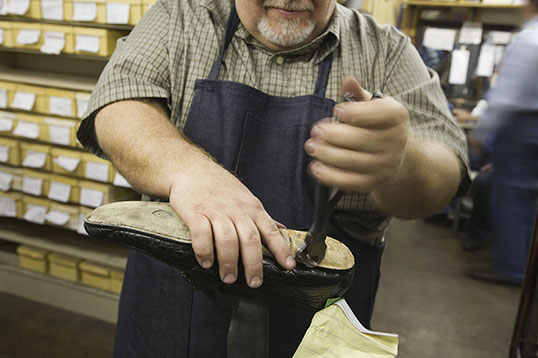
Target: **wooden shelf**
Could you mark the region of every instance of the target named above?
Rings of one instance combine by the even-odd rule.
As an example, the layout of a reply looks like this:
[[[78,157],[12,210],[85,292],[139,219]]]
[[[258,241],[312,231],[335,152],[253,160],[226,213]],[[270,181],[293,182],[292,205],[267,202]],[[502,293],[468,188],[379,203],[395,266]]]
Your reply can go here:
[[[125,268],[127,257],[127,249],[123,247],[92,239],[69,230],[51,226],[39,225],[15,219],[5,218],[0,218],[0,239],[20,244],[24,244],[62,254],[90,261],[121,270]]]
[[[445,1],[426,1],[408,0],[404,0],[403,3],[405,5],[415,6],[436,7],[456,7],[479,8],[521,8],[526,5],[502,4],[488,4],[467,2]]]
[[[5,21],[28,22],[39,23],[55,25],[59,25],[81,27],[100,28],[105,29],[125,31],[130,31],[135,27],[132,25],[102,24],[86,22],[77,22],[61,21],[57,21],[41,19],[25,18],[21,17],[5,16],[0,16],[0,21]]]
[[[12,47],[4,47],[0,46],[0,51],[5,52],[9,52],[24,53],[54,57],[55,56],[59,57],[72,58],[89,60],[104,61],[104,62],[108,61],[111,57],[96,56],[80,54],[70,54],[62,53],[58,55],[50,54],[46,54],[38,50],[29,49]]]
[[[97,78],[59,74],[53,74],[45,72],[25,70],[4,67],[0,67],[0,81],[4,81],[28,84],[49,87],[54,87],[74,90],[91,92],[97,82]]]

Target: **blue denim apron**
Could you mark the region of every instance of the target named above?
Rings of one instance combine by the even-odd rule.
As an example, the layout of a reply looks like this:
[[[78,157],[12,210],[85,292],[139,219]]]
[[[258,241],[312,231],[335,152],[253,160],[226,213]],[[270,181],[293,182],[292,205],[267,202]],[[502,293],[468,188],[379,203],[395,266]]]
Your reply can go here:
[[[237,13],[232,8],[220,53],[207,79],[196,81],[194,97],[184,130],[186,136],[213,156],[228,170],[234,173],[261,201],[269,214],[289,228],[307,230],[312,222],[312,196],[313,183],[306,173],[310,159],[304,151],[303,145],[310,135],[310,128],[315,121],[331,116],[335,102],[324,97],[332,62],[332,55],[321,62],[314,94],[296,97],[274,97],[241,83],[217,80],[225,52],[239,23]],[[179,271],[131,249],[120,303],[115,352],[115,357],[156,357],[225,358],[227,333],[234,301],[233,297],[209,295],[193,288],[182,279]],[[353,239],[332,224],[328,234],[346,243],[355,254],[357,272],[355,282],[345,297],[363,324],[369,324],[379,277],[379,269],[383,247],[374,247]],[[270,304],[270,357],[279,358],[291,357],[309,325],[314,311],[281,304]]]

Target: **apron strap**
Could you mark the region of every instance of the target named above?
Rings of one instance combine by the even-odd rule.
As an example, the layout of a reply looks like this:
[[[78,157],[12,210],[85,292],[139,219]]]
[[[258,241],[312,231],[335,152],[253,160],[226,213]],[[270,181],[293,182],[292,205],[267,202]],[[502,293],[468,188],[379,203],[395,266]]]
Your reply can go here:
[[[315,87],[314,95],[320,97],[325,98],[325,95],[327,87],[329,77],[332,65],[332,53],[328,54],[324,60],[320,63],[318,72],[318,76]]]
[[[235,6],[233,6],[230,13],[226,26],[224,38],[220,51],[219,55],[213,65],[210,73],[208,77],[209,80],[218,80],[218,77],[224,54],[233,37],[239,23],[239,18],[236,11]]]

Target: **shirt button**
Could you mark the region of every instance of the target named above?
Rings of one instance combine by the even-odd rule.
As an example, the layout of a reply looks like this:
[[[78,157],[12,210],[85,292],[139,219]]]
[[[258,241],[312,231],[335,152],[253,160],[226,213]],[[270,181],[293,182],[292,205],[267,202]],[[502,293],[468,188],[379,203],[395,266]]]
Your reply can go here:
[[[284,58],[282,56],[278,56],[276,59],[277,64],[282,65],[284,62]]]

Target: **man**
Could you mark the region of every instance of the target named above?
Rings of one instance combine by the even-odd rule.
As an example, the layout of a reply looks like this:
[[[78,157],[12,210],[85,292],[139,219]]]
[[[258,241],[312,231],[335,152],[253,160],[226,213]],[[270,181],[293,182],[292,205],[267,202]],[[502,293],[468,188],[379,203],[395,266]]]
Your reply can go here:
[[[217,263],[224,284],[244,279],[253,289],[263,284],[261,243],[268,247],[284,270],[291,270],[297,264],[278,232],[279,223],[295,229],[307,230],[312,220],[312,177],[327,185],[348,191],[332,217],[329,234],[344,242],[356,253],[356,280],[346,297],[362,322],[369,326],[389,214],[408,218],[426,215],[444,206],[467,179],[464,137],[447,110],[437,79],[425,69],[408,39],[393,29],[379,27],[374,20],[336,4],[335,0],[235,0],[235,8],[225,0],[161,0],[150,10],[127,38],[122,40],[99,81],[78,137],[89,150],[101,155],[105,152],[134,187],[148,196],[166,198],[191,230],[193,248],[200,266],[208,268]],[[121,301],[115,352],[116,356],[226,357],[226,334],[234,300],[222,296],[216,301],[185,283],[177,271],[136,252],[130,252]],[[270,307],[270,353],[272,357],[291,357],[309,324],[313,312],[273,303]],[[335,105],[343,92],[351,92],[359,102]],[[370,101],[372,91],[383,90],[387,97]],[[244,277],[238,277],[238,259],[244,265]],[[334,112],[341,124],[324,120]]]
[[[531,0],[525,10],[529,19],[508,47],[503,58],[496,85],[487,95],[489,106],[473,135],[492,148],[492,162],[494,170],[492,178],[492,194],[491,201],[493,212],[495,251],[495,260],[492,268],[472,272],[471,276],[477,279],[500,284],[521,285],[525,274],[525,269],[538,197],[538,27],[538,0]]]

